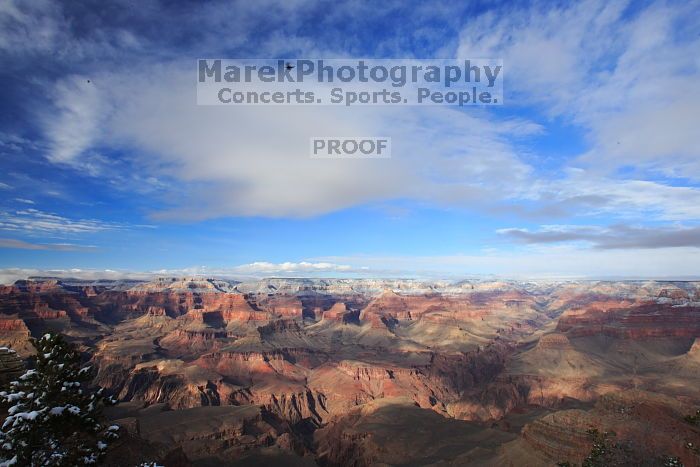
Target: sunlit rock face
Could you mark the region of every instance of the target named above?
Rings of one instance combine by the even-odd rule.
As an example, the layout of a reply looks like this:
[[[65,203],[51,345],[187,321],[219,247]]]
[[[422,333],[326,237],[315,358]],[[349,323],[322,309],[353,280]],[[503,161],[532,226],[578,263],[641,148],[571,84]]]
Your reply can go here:
[[[0,344],[18,352],[0,351],[0,360],[12,368],[34,352],[29,339],[48,331],[61,331],[80,346],[95,368],[95,380],[129,408],[129,424],[149,425],[164,412],[176,411],[172,442],[190,456],[224,459],[227,452],[254,459],[271,455],[287,462],[314,462],[326,465],[358,465],[416,463],[421,457],[416,446],[457,463],[495,465],[539,465],[566,460],[579,462],[590,447],[585,431],[590,426],[616,426],[621,394],[643,401],[643,410],[634,413],[635,430],[619,431],[635,443],[644,442],[643,432],[657,412],[668,416],[669,429],[653,443],[654,449],[692,460],[672,442],[675,430],[691,439],[693,435],[674,424],[675,416],[700,404],[700,284],[691,282],[570,282],[357,280],[271,279],[244,283],[202,278],[163,278],[148,282],[114,281],[28,280],[0,288]],[[233,407],[248,407],[234,428],[204,426],[195,421],[204,406],[213,420],[220,420]],[[128,436],[159,452],[170,452],[174,446],[162,445],[159,435],[136,429]],[[188,422],[202,430],[201,439],[227,439],[215,452],[203,452],[195,433],[177,434]],[[431,427],[418,438],[403,437],[402,433],[421,424]],[[451,440],[463,443],[458,450]]]

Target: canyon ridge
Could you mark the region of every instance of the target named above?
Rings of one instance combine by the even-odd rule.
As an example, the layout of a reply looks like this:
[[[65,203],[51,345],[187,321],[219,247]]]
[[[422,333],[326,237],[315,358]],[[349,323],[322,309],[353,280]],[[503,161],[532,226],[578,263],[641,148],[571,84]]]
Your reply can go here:
[[[59,331],[80,348],[94,372],[94,381],[120,401],[104,412],[123,432],[106,457],[106,465],[135,465],[145,461],[167,465],[286,465],[313,466],[430,465],[538,466],[567,462],[580,465],[592,449],[590,429],[613,433],[645,465],[662,465],[673,457],[686,466],[700,466],[700,427],[685,420],[700,408],[700,282],[628,281],[443,281],[339,279],[268,279],[247,282],[197,278],[158,278],[151,281],[35,278],[0,287],[0,366],[0,381],[7,382],[34,352],[29,338]]]

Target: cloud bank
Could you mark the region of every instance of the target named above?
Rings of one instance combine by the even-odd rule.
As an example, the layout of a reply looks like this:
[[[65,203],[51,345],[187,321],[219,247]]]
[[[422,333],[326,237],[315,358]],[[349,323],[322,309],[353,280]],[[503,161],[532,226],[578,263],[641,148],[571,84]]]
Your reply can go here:
[[[700,2],[583,0],[575,3],[534,2],[478,7],[438,2],[417,5],[413,15],[386,27],[387,21],[406,14],[402,1],[333,3],[321,0],[286,2],[208,2],[195,9],[163,9],[157,0],[142,2],[137,10],[118,0],[93,11],[65,2],[11,0],[0,4],[0,57],[6,65],[8,115],[20,115],[31,131],[22,132],[6,118],[0,141],[2,152],[40,154],[42,164],[94,178],[121,195],[146,200],[143,214],[154,222],[199,224],[221,218],[309,219],[361,207],[400,204],[409,208],[467,212],[508,221],[509,230],[484,222],[490,236],[481,245],[499,253],[454,254],[455,264],[445,256],[413,255],[384,256],[385,267],[356,253],[345,261],[306,260],[287,263],[280,256],[238,266],[240,273],[263,274],[324,272],[429,270],[428,257],[438,269],[502,270],[509,259],[515,271],[529,269],[546,275],[554,265],[574,273],[596,273],[595,260],[616,270],[618,260],[630,270],[691,272],[683,261],[696,256],[700,215],[700,133],[695,129],[700,99]],[[252,56],[263,57],[503,57],[507,105],[500,109],[432,107],[400,108],[196,107],[194,65],[196,57]],[[12,236],[69,235],[83,238],[127,227],[92,216],[83,219],[36,204],[32,193],[20,193],[16,187],[43,188],[31,174],[8,174],[0,186],[8,201],[0,205],[0,229]],[[392,137],[393,156],[386,160],[313,160],[308,157],[309,136],[379,135]],[[562,127],[581,137],[581,143],[545,149],[543,141],[557,138]],[[48,250],[49,241],[6,239],[3,248]],[[16,76],[32,77],[18,84]]]
[[[554,225],[545,227],[537,231],[530,231],[526,229],[513,228],[498,230],[501,234],[527,244],[548,244],[570,242],[583,242],[592,244],[596,249],[650,249],[684,247],[700,247],[700,227],[660,227],[656,228],[644,227],[635,227],[623,225],[615,225],[607,227],[589,226],[560,226]]]

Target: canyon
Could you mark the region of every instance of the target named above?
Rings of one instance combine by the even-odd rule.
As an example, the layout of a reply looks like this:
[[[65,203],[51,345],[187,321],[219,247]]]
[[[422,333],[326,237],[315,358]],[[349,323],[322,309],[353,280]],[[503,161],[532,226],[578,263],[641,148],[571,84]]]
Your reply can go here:
[[[448,281],[273,278],[246,282],[196,277],[114,281],[35,278],[0,287],[0,341],[15,372],[18,359],[32,357],[31,337],[58,331],[80,347],[94,371],[94,381],[120,400],[104,414],[123,428],[123,438],[107,456],[107,466],[154,461],[168,465],[293,465],[346,466],[393,465],[491,465],[532,466],[580,463],[592,449],[587,430],[612,431],[653,465],[663,465],[663,456],[678,458],[686,466],[700,466],[700,428],[683,420],[700,407],[700,283],[655,281]]]

